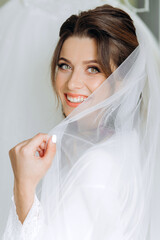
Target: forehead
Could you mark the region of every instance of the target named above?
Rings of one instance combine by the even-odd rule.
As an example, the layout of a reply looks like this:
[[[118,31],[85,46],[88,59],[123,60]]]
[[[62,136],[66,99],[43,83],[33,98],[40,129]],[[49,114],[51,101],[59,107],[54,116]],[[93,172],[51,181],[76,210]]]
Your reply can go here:
[[[87,37],[77,37],[73,36],[75,37],[70,37],[64,41],[60,54],[60,57],[64,57],[71,60],[88,60],[97,59],[97,44],[95,39]]]

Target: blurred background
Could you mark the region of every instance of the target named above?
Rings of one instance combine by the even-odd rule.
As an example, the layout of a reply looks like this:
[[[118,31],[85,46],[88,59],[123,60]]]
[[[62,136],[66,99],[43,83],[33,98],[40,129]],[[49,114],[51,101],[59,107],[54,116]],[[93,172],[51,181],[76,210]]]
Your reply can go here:
[[[30,7],[35,0],[0,0],[0,143],[1,147],[0,158],[0,219],[0,240],[5,227],[11,205],[11,198],[13,191],[13,174],[8,154],[8,150],[23,140],[28,139],[32,137],[39,132],[47,133],[52,128],[62,120],[61,108],[56,109],[56,103],[51,84],[50,77],[50,63],[54,47],[58,39],[58,33],[59,27],[64,20],[77,8],[81,9],[82,4],[80,0],[38,0],[36,4],[41,4],[41,10],[43,7],[48,11],[44,12]],[[141,12],[136,12],[147,25],[155,37],[160,46],[160,0],[118,0],[127,5],[134,10],[135,8],[140,9],[146,7],[147,11],[147,3],[149,3],[149,11]],[[53,14],[49,14],[51,7],[46,5],[48,1],[54,9],[61,9],[63,5],[63,11]],[[94,0],[100,4],[104,4],[108,2],[107,0]],[[94,2],[91,0],[87,0],[86,7],[89,1]],[[61,15],[55,16],[60,12]]]
[[[153,33],[159,42],[160,44],[160,0],[148,0],[149,2],[149,12],[142,13],[138,13],[138,14],[143,20],[147,25]],[[145,0],[128,0],[129,3],[133,6],[137,8],[144,8],[145,2]],[[0,0],[0,7],[2,6],[7,2],[11,0]],[[125,2],[124,0],[120,0],[121,3],[125,4]],[[103,2],[107,2],[108,1],[102,0]]]

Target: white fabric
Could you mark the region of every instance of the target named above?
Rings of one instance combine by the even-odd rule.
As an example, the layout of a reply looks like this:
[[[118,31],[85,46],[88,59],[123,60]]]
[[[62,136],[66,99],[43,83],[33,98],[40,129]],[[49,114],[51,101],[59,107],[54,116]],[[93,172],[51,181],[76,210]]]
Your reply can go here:
[[[10,199],[13,189],[13,174],[8,153],[11,148],[23,140],[28,139],[32,137],[39,132],[46,133],[63,119],[61,112],[61,107],[57,110],[56,106],[55,95],[52,89],[50,77],[50,65],[51,59],[58,37],[59,29],[64,20],[74,12],[78,13],[79,9],[86,8],[91,4],[96,5],[102,1],[95,0],[90,3],[85,0],[81,1],[47,0],[10,0],[0,8],[0,87],[0,146],[1,144],[0,159],[1,164],[0,173],[0,182],[5,184],[0,184],[0,192],[2,197],[0,199],[0,240],[4,230],[9,211],[10,203]]]
[[[12,197],[12,204],[9,215],[7,223],[5,233],[4,231],[3,239],[18,240],[25,240],[27,239],[34,240],[38,233],[40,233],[43,229],[44,222],[43,220],[44,218],[43,213],[43,209],[36,195],[35,194],[34,202],[23,224],[20,222],[18,216],[16,212],[16,206],[14,200],[14,194]]]
[[[8,153],[10,149],[20,142],[30,138],[40,132],[46,133],[63,119],[60,107],[57,111],[55,96],[51,85],[50,74],[50,64],[54,49],[58,39],[59,29],[64,20],[74,12],[80,9],[85,8],[91,4],[96,5],[102,0],[94,0],[92,4],[85,0],[79,1],[67,0],[69,1],[59,0],[10,0],[0,8],[0,87],[0,146],[1,144],[0,159],[1,164],[0,173],[0,183],[9,183],[7,185],[3,184],[0,185],[0,192],[3,197],[0,200],[0,240],[4,230],[9,211],[10,203],[10,197],[12,193],[13,185],[13,174]]]
[[[74,230],[78,228],[81,233],[76,234],[76,239],[98,239],[127,240],[132,239],[137,240],[154,239],[158,240],[160,235],[159,228],[159,216],[152,216],[153,210],[159,211],[159,206],[156,202],[156,197],[153,191],[154,186],[153,183],[155,174],[156,164],[159,163],[159,154],[158,146],[160,134],[160,116],[157,103],[160,99],[160,75],[154,51],[159,62],[160,58],[153,46],[152,50],[152,39],[148,31],[138,17],[131,14],[135,24],[139,43],[140,44],[128,58],[117,68],[113,74],[109,76],[103,84],[97,89],[60,124],[49,132],[50,135],[56,134],[58,139],[57,146],[57,153],[52,166],[45,177],[42,185],[41,198],[42,205],[45,213],[45,221],[48,227],[44,237],[51,239],[54,234],[54,227],[58,223],[56,235],[56,239],[75,239]],[[99,218],[101,215],[101,202],[96,202],[91,192],[83,196],[85,203],[89,202],[93,211],[90,211],[90,221],[87,221],[87,217],[83,217],[84,226],[77,216],[82,206],[78,201],[74,217],[73,217],[75,224],[70,231],[72,224],[68,224],[71,215],[67,210],[67,200],[72,194],[72,187],[78,188],[81,182],[81,176],[88,169],[88,165],[95,160],[99,162],[99,155],[93,154],[94,148],[103,150],[106,163],[108,158],[108,145],[110,140],[113,141],[111,156],[115,153],[119,153],[119,145],[116,138],[120,139],[121,151],[117,158],[112,158],[114,166],[118,168],[118,173],[116,173],[116,178],[110,178],[102,179],[106,189],[111,188],[114,192],[114,187],[117,183],[117,192],[122,194],[121,183],[125,175],[126,185],[130,180],[131,175],[131,183],[136,182],[134,186],[129,184],[130,191],[123,195],[123,205],[119,194],[117,199],[120,207],[118,212],[116,206],[111,208],[112,214],[120,217],[120,223],[108,229],[107,224],[101,232],[101,224],[108,222],[105,217]],[[134,142],[130,137],[126,143],[124,136],[135,131],[138,137]],[[98,183],[96,176],[98,169],[94,169],[93,174],[96,180],[93,185]],[[127,151],[132,145],[133,153],[130,148],[130,155],[135,158],[128,157]],[[110,197],[110,193],[106,193],[103,197],[106,198]],[[104,168],[105,169],[104,163],[100,163]],[[89,153],[87,161],[85,157]],[[135,165],[136,171],[132,171]],[[98,221],[94,220],[98,215]],[[139,99],[142,93],[142,100]],[[98,198],[102,199],[101,194]],[[92,197],[93,202],[89,201]],[[107,207],[110,205],[106,202]],[[138,149],[135,147],[139,145]]]
[[[124,141],[126,145],[128,141],[137,147],[134,150],[131,145],[127,152],[129,161],[128,164],[131,164],[137,156],[135,155],[138,151],[137,134],[134,132],[125,136],[108,141],[107,149],[99,148],[87,153],[84,158],[84,162],[88,162],[88,159],[91,159],[87,166],[78,179],[78,183],[71,187],[65,201],[65,205],[68,218],[67,223],[64,220],[62,211],[58,219],[53,225],[52,239],[78,239],[76,240],[83,239],[85,230],[88,232],[87,239],[103,239],[103,234],[110,239],[119,238],[123,236],[124,227],[127,223],[125,220],[125,216],[123,216],[123,222],[120,216],[121,206],[123,203],[125,197],[132,193],[132,189],[136,189],[137,185],[136,178],[133,182],[133,176],[139,175],[139,166],[133,165],[130,173],[122,175],[124,178],[117,182],[117,177],[119,173],[119,168],[122,168],[120,156],[123,156],[121,143]],[[13,205],[11,209],[3,240],[24,240],[45,239],[48,230],[46,224],[45,226],[43,211],[41,204],[35,194],[35,199],[33,205],[26,218],[23,224],[19,221],[16,212],[13,195],[12,197]],[[142,206],[138,203],[139,197],[134,191],[134,197],[133,201],[134,205],[139,204],[139,211]],[[98,229],[88,228],[88,224],[92,226],[93,217]],[[116,151],[113,156],[113,149],[116,143],[119,151]],[[112,181],[112,185],[109,186],[105,184],[108,180]],[[95,211],[95,204],[99,206],[99,213]],[[77,176],[78,169],[75,169],[73,174]],[[64,227],[65,224],[67,228],[67,233]],[[98,225],[99,221],[102,222],[100,226]],[[96,236],[96,231],[98,231],[98,236]],[[123,170],[125,173],[125,168]]]
[[[57,152],[52,165],[43,180],[42,187],[40,194],[40,203],[37,214],[35,201],[31,210],[32,214],[28,215],[28,221],[34,222],[31,228],[24,225],[25,239],[68,240],[76,239],[95,240],[159,240],[160,236],[159,221],[160,223],[160,208],[158,201],[160,191],[158,187],[158,183],[160,179],[160,168],[158,146],[160,135],[160,116],[158,104],[160,101],[160,76],[158,65],[160,62],[159,50],[151,34],[138,17],[123,7],[131,16],[135,23],[139,44],[140,44],[134,51],[108,79],[63,121],[49,132],[50,135],[57,134]],[[9,221],[5,233],[12,235],[13,240],[16,235],[12,232],[15,218],[17,227],[20,223],[16,217],[15,207],[10,212]],[[33,236],[29,237],[30,229],[36,229]],[[42,209],[43,213],[40,218],[38,216]],[[142,100],[139,99],[142,92]],[[36,224],[42,227],[36,228]],[[32,219],[36,219],[35,223]],[[40,221],[42,225],[37,222]]]

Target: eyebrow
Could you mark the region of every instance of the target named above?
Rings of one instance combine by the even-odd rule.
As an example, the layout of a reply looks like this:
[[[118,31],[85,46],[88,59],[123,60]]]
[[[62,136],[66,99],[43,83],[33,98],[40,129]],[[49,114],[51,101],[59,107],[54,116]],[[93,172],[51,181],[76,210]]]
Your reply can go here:
[[[96,60],[89,60],[87,61],[83,61],[84,64],[93,63],[98,63],[98,61]],[[69,60],[63,57],[62,57],[60,58],[59,59],[59,60],[63,60],[69,63],[70,64],[72,64]]]

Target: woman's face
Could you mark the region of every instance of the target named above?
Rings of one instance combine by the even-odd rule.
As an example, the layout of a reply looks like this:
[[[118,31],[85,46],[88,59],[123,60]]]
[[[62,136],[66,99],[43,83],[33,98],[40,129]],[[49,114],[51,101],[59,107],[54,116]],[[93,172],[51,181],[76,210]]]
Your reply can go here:
[[[67,116],[80,104],[101,85],[106,78],[106,76],[102,70],[97,60],[97,47],[96,40],[91,38],[85,37],[79,38],[81,37],[69,37],[64,43],[61,50],[59,59],[58,64],[58,70],[56,76],[56,89],[62,103],[63,111],[64,115]]]

